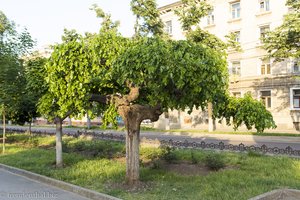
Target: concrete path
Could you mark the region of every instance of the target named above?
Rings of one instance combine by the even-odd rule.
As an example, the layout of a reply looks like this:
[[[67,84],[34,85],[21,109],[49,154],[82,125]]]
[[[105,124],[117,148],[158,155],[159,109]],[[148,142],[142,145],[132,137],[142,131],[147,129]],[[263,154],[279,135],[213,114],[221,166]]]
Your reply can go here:
[[[166,140],[177,140],[182,141],[186,140],[190,142],[201,142],[203,141],[207,143],[213,143],[217,144],[222,141],[224,144],[228,144],[239,145],[241,142],[245,145],[249,146],[253,145],[259,147],[265,144],[268,148],[272,148],[277,147],[283,149],[289,146],[295,150],[300,150],[300,137],[276,136],[266,136],[248,135],[228,134],[215,134],[199,132],[200,133],[190,132],[161,132],[141,131],[141,138],[151,139]],[[117,135],[125,135],[125,131],[103,130],[90,130],[97,133],[105,132],[103,133],[111,133]],[[49,133],[55,133],[55,127],[33,127],[32,130],[38,130],[45,131]],[[76,133],[78,130],[83,131],[83,128],[63,128],[63,132]],[[18,126],[8,126],[8,128],[17,128],[25,130],[28,130],[28,127]]]
[[[0,200],[88,200],[88,199],[70,192],[59,189],[42,183],[37,182],[27,178],[17,175],[13,174],[2,169],[0,169]]]

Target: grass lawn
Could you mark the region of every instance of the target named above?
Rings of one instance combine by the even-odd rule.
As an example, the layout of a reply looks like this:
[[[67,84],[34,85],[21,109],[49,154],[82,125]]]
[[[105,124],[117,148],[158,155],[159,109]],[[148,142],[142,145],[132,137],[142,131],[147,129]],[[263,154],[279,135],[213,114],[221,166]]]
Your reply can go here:
[[[27,135],[20,135],[10,134],[8,137],[7,151],[5,155],[0,155],[0,163],[20,168],[41,174],[124,199],[170,199],[225,200],[245,200],[260,194],[274,189],[283,188],[300,189],[300,159],[284,157],[271,157],[259,155],[255,153],[242,154],[234,153],[220,153],[225,162],[227,167],[218,171],[209,171],[203,164],[206,157],[214,153],[209,151],[187,150],[171,150],[166,153],[166,150],[160,148],[144,147],[141,148],[141,180],[145,185],[145,187],[135,191],[127,191],[123,184],[125,173],[125,161],[124,157],[125,149],[124,144],[116,142],[100,141],[96,141],[83,138],[76,139],[68,137],[64,137],[64,159],[65,165],[63,169],[58,169],[54,167],[55,159],[55,138],[50,136],[40,137],[30,137]],[[179,168],[178,172],[173,169]],[[162,161],[163,158],[168,161]]]

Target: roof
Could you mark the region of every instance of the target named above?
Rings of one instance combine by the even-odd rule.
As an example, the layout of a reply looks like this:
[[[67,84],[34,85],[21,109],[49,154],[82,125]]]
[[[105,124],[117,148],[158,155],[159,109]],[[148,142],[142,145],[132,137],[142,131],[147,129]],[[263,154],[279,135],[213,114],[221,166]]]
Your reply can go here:
[[[180,1],[176,1],[178,2],[175,2],[171,4],[166,5],[158,8],[159,12],[161,13],[165,13],[170,11],[173,10],[173,9],[178,7],[182,5],[182,2]]]

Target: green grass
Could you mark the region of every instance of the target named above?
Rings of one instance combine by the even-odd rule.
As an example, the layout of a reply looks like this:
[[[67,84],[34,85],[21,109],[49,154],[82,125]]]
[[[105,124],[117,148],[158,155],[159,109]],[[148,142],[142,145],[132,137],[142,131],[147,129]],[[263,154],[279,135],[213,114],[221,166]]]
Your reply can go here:
[[[269,157],[252,153],[247,154],[229,153],[221,153],[229,169],[212,172],[206,176],[196,175],[190,176],[182,175],[167,171],[163,169],[152,169],[148,167],[141,167],[141,180],[151,186],[146,190],[132,192],[128,192],[121,188],[115,188],[110,185],[123,183],[125,174],[125,166],[124,159],[119,159],[124,157],[124,144],[116,142],[102,141],[95,141],[84,138],[73,139],[75,138],[64,137],[64,147],[66,150],[64,154],[64,159],[65,165],[63,169],[58,169],[54,167],[55,155],[54,143],[55,138],[49,136],[45,137],[30,137],[27,135],[8,135],[7,154],[0,156],[0,163],[9,165],[31,171],[101,192],[125,199],[170,199],[225,200],[245,200],[260,194],[274,189],[283,188],[287,188],[300,189],[300,159],[284,157]],[[180,162],[183,160],[190,162],[196,158],[198,163],[202,163],[207,155],[213,153],[208,151],[188,150],[176,150],[171,152],[176,157],[175,162]],[[158,158],[164,155],[164,149],[145,147],[141,149],[141,159],[153,159]]]

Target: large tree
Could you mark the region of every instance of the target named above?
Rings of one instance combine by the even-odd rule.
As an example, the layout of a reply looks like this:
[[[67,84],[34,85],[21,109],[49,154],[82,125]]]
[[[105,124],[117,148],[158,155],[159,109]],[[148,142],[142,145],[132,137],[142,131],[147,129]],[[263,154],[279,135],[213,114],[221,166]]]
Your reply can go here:
[[[90,101],[94,101],[110,105],[102,108],[118,112],[124,120],[127,132],[126,137],[126,158],[127,162],[126,179],[129,184],[135,184],[139,179],[139,141],[140,125],[143,119],[157,120],[163,111],[170,109],[178,109],[206,107],[207,103],[213,101],[217,95],[227,90],[227,73],[225,56],[213,49],[191,41],[173,41],[160,38],[163,34],[162,30],[158,31],[158,26],[144,24],[139,27],[148,27],[149,31],[142,29],[135,29],[142,32],[132,39],[127,39],[120,36],[115,29],[108,28],[95,35],[91,34],[85,36],[73,35],[70,39],[55,47],[52,55],[47,66],[49,89],[54,96],[55,102],[59,109],[57,115],[64,116],[68,111],[72,110],[74,114],[83,114]],[[157,10],[151,9],[150,15],[157,16]],[[151,6],[156,5],[154,1],[146,1]],[[133,6],[142,1],[133,2]],[[141,20],[142,23],[147,23],[147,20]]]
[[[62,44],[56,45],[47,65],[47,80],[50,92],[42,102],[48,102],[47,107],[52,115],[62,117],[71,111],[75,115],[81,115],[85,113],[91,102],[99,102],[102,110],[109,116],[114,116],[118,114],[123,118],[126,129],[126,180],[130,185],[139,182],[139,155],[140,125],[143,120],[148,119],[155,122],[163,112],[172,109],[188,109],[200,108],[205,109],[210,101],[215,107],[215,112],[224,110],[225,102],[227,98],[228,76],[225,51],[221,51],[223,43],[214,38],[214,42],[219,45],[217,49],[210,45],[209,38],[205,37],[207,42],[202,42],[194,35],[184,41],[173,41],[167,38],[163,33],[160,20],[155,18],[159,16],[154,0],[133,0],[131,4],[137,17],[136,34],[130,39],[122,37],[117,31],[115,23],[111,21],[109,15],[105,14],[100,8],[94,6],[98,17],[102,18],[105,23],[98,34],[87,34],[83,37],[75,32],[66,33]],[[147,10],[147,16],[143,15],[143,9]]]
[[[286,4],[290,9],[288,13],[284,17],[282,25],[267,33],[266,37],[262,38],[264,43],[264,48],[267,50],[271,57],[275,58],[278,62],[286,58],[294,58],[298,59],[300,56],[300,4],[299,0],[287,0]]]

